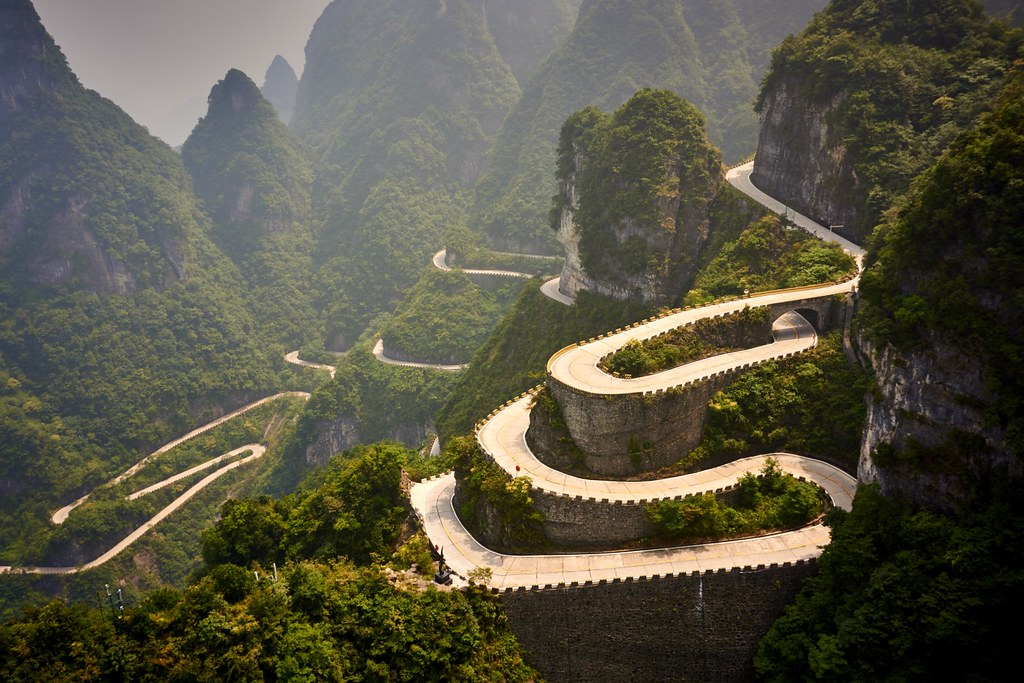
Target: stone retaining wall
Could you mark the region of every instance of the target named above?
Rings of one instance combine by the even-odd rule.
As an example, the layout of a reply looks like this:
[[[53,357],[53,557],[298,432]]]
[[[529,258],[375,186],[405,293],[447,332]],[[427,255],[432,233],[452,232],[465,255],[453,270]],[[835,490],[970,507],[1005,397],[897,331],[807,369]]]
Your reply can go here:
[[[528,660],[550,683],[606,681],[701,681],[707,683],[735,683],[753,680],[753,657],[760,639],[798,592],[801,582],[817,568],[814,561],[789,565],[582,585],[551,587],[541,590],[510,590],[500,594],[513,631],[526,651]]]

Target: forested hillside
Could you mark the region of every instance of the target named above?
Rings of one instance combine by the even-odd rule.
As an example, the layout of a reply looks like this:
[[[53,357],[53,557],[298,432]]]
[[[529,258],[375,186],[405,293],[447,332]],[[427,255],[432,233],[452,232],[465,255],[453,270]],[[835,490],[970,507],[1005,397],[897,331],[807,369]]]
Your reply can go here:
[[[0,550],[13,554],[73,493],[107,478],[143,453],[196,423],[268,392],[279,384],[273,351],[251,335],[256,326],[240,294],[245,288],[236,268],[206,236],[211,226],[192,195],[192,184],[179,158],[112,103],[80,85],[27,0],[13,0],[0,6],[0,203],[0,357],[5,383],[0,442],[0,501],[7,523],[0,534]]]
[[[877,387],[868,397],[868,414],[859,472],[862,486],[850,515],[835,518],[833,541],[821,557],[821,570],[764,641],[756,664],[767,681],[915,679],[1000,680],[1013,667],[1014,635],[1001,626],[1015,619],[1024,603],[1024,520],[1020,492],[1023,480],[1020,404],[1024,395],[1021,356],[1024,227],[1024,75],[1018,66],[977,126],[957,136],[935,164],[919,176],[879,227],[862,282],[864,305],[856,321],[872,359]]]
[[[756,104],[764,121],[759,140],[753,180],[767,193],[788,199],[797,209],[857,241],[865,240],[884,212],[918,173],[931,164],[959,131],[967,127],[991,103],[1012,63],[1023,55],[1021,33],[1009,31],[1004,23],[992,21],[974,0],[917,1],[873,0],[866,2],[833,2],[798,36],[790,37],[776,50]]]
[[[296,348],[308,339],[319,339],[320,323],[312,305],[313,295],[311,291],[315,231],[311,202],[312,173],[309,150],[285,127],[253,82],[243,73],[233,69],[211,89],[208,114],[201,119],[182,148],[181,157],[193,179],[197,195],[213,223],[210,234],[218,247],[234,261],[242,273],[257,329],[266,332],[266,337]]]
[[[442,245],[445,230],[464,221],[464,193],[479,173],[491,136],[518,95],[518,84],[488,31],[485,12],[477,2],[424,3],[413,7],[398,1],[333,3],[318,21],[307,47],[307,68],[300,85],[294,128],[319,154],[315,200],[325,226],[319,242],[321,307],[328,325],[327,346],[341,350],[350,346],[374,315],[393,307],[402,291],[413,284],[429,258]]]
[[[764,3],[754,0],[683,2],[679,0],[645,0],[627,3],[614,0],[586,0],[572,33],[524,86],[523,95],[502,126],[490,156],[488,168],[477,189],[471,223],[499,247],[511,250],[559,252],[546,226],[551,196],[556,192],[554,151],[562,124],[573,113],[590,105],[612,112],[643,87],[670,89],[696,106],[706,116],[709,139],[722,149],[727,162],[735,162],[754,151],[758,121],[750,106],[771,50],[788,33],[800,30],[815,11],[825,4],[823,0],[794,0],[773,4],[772,12],[764,12]]]

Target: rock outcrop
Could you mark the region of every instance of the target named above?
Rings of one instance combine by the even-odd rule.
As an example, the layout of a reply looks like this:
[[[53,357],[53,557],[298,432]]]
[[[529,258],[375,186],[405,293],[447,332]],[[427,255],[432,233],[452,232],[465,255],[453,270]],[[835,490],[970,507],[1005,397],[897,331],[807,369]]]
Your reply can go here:
[[[691,105],[669,91],[642,90],[610,118],[591,107],[572,116],[563,129],[560,150],[560,192],[556,214],[558,240],[565,247],[566,258],[559,289],[571,297],[583,289],[617,299],[667,305],[683,294],[694,274],[699,257],[709,238],[710,208],[723,182],[721,153],[707,142],[703,118]]]
[[[1020,237],[1024,155],[1024,74],[1018,73],[977,128],[959,137],[937,164],[918,180],[898,213],[891,214],[876,234],[876,246],[862,280],[864,306],[857,318],[863,344],[871,354],[877,387],[870,397],[859,471],[861,481],[879,481],[885,494],[902,494],[930,507],[952,509],[985,492],[998,481],[1003,486],[1024,483],[1024,414],[1024,378],[1020,360],[1024,352],[1024,275],[1018,267],[1024,251]]]
[[[788,37],[776,50],[756,104],[762,120],[752,179],[761,190],[788,203],[804,214],[853,241],[862,243],[913,177],[932,164],[956,130],[967,126],[992,100],[1004,74],[1020,56],[1019,40],[1002,23],[994,22],[972,0],[952,0],[939,12],[927,3],[880,0],[866,10],[855,3],[834,2],[816,16],[801,35]],[[923,12],[934,18],[922,25]]]

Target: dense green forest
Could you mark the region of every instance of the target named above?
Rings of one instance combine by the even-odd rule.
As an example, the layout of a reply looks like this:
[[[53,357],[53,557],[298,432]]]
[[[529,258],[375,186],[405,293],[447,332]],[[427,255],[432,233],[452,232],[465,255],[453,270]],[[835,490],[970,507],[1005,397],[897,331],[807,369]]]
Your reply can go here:
[[[396,444],[383,444],[340,455],[290,496],[246,498],[225,503],[219,521],[202,535],[203,566],[182,589],[161,589],[137,601],[130,598],[126,607],[98,592],[99,605],[50,603],[0,627],[0,675],[7,680],[163,680],[174,681],[279,680],[447,680],[534,681],[495,597],[481,589],[442,591],[428,585],[435,566],[422,536],[406,536],[407,503],[401,485],[402,469],[412,455]],[[406,541],[396,553],[392,550],[400,540]]]
[[[125,495],[245,443],[267,444],[267,455],[214,484],[106,566],[66,577],[5,574],[1,580],[0,673],[4,680],[539,680],[524,662],[497,598],[477,587],[453,591],[430,584],[435,564],[406,498],[409,481],[461,467],[472,489],[500,496],[514,519],[512,545],[535,543],[539,526],[525,479],[512,480],[483,457],[468,433],[493,407],[543,381],[546,361],[559,348],[657,313],[656,307],[581,292],[571,307],[544,297],[540,278],[483,280],[431,267],[430,255],[447,246],[453,265],[553,275],[559,264],[491,250],[555,253],[550,217],[570,201],[556,186],[572,172],[583,197],[576,215],[584,268],[601,280],[669,266],[639,238],[619,244],[611,229],[628,220],[671,231],[659,209],[679,198],[672,221],[701,210],[702,247],[677,254],[689,268],[666,305],[697,305],[717,297],[834,280],[853,272],[852,258],[769,215],[720,180],[721,163],[749,156],[758,130],[752,102],[774,46],[757,107],[781,84],[798,82],[802,106],[839,102],[829,121],[860,184],[853,188],[862,232],[873,230],[855,327],[862,348],[904,365],[931,360],[964,411],[980,415],[979,433],[957,428],[939,443],[878,444],[868,459],[883,484],[862,487],[851,513],[829,512],[833,536],[812,579],[763,641],[755,664],[764,680],[997,679],[1013,664],[1010,622],[1022,603],[1020,456],[1024,448],[1024,280],[1024,85],[1021,34],[987,18],[974,0],[834,0],[794,37],[824,0],[794,0],[767,12],[763,0],[458,0],[412,4],[398,0],[332,1],[313,29],[290,130],[247,76],[233,69],[210,92],[209,108],[178,156],[112,103],[80,84],[27,0],[6,0],[0,10],[0,516],[0,564],[75,564],[94,557],[205,476],[200,473],[134,501]],[[839,332],[805,354],[752,368],[712,398],[702,440],[664,476],[777,449],[805,453],[856,471],[867,417],[892,395],[884,377],[849,364]],[[746,482],[739,509],[727,509],[713,497],[666,503],[649,511],[669,543],[793,525],[820,512],[815,492],[767,473]],[[313,392],[256,409],[168,452],[126,483],[102,486],[162,443],[254,399],[297,387]],[[679,337],[608,359],[620,373],[637,374],[729,347],[724,341]],[[395,356],[470,367],[455,374],[385,365],[370,353],[380,337]],[[336,374],[285,366],[282,356],[293,349],[336,367]],[[49,520],[55,509],[96,488],[93,496],[58,527]],[[436,432],[447,446],[439,458],[405,446],[428,446]],[[709,533],[681,535],[682,519],[705,521]],[[108,602],[102,585],[122,587],[127,609]],[[921,504],[922,492],[952,492],[940,507]],[[1020,3],[991,0],[984,6],[1005,11]],[[899,414],[941,428],[943,419]]]
[[[237,264],[245,280],[245,288],[258,330],[265,330],[267,338],[294,346],[321,335],[321,325],[312,305],[312,254],[317,227],[312,222],[311,192],[313,177],[309,151],[280,121],[272,106],[262,96],[254,83],[243,73],[233,69],[211,90],[208,115],[201,119],[181,149],[182,159],[193,179],[196,193],[213,222],[210,234],[217,246]]]
[[[1023,36],[1003,23],[991,20],[975,0],[872,0],[862,1],[832,1],[799,36],[790,36],[773,52],[771,66],[763,82],[756,106],[762,114],[769,98],[788,90],[811,109],[830,112],[821,144],[835,151],[850,172],[842,180],[829,176],[807,180],[821,187],[815,192],[829,195],[856,217],[855,224],[844,226],[858,241],[870,234],[882,215],[916,175],[930,165],[960,131],[970,126],[979,113],[989,107],[1011,65],[1022,57]],[[805,137],[804,131],[793,131],[794,136]]]
[[[5,93],[0,129],[0,195],[18,198],[3,214],[4,255],[0,260],[0,361],[4,377],[0,470],[4,483],[0,507],[8,520],[2,532],[4,552],[31,542],[54,510],[80,492],[110,477],[153,448],[197,424],[277,389],[285,379],[275,347],[260,343],[251,332],[257,327],[242,295],[245,287],[237,269],[206,236],[210,225],[194,197],[190,180],[178,156],[106,99],[82,87],[41,25],[29,1],[5,4],[2,43],[13,47],[0,65],[0,80]]]
[[[938,162],[914,182],[907,196],[879,227],[863,280],[864,307],[856,322],[874,343],[928,359],[930,371],[940,378],[965,372],[964,364],[943,362],[953,349],[970,354],[992,402],[978,405],[965,393],[960,400],[981,411],[982,421],[973,432],[948,428],[941,444],[908,443],[903,450],[891,444],[874,452],[879,468],[899,473],[907,466],[933,479],[945,479],[956,493],[925,505],[912,499],[916,485],[881,496],[877,487],[861,487],[851,514],[834,519],[834,538],[820,559],[821,570],[764,640],[756,663],[765,680],[853,680],[944,677],[998,681],[1011,666],[1012,636],[1002,627],[1024,604],[1020,546],[1024,530],[1020,496],[1021,314],[1022,211],[1021,172],[1024,161],[1024,78],[1018,69],[977,127],[958,136]],[[995,427],[1002,437],[996,440],[979,437]]]
[[[509,309],[525,281],[518,278],[495,278],[500,284],[492,291],[476,285],[465,273],[457,270],[446,272],[431,268],[416,285],[409,290],[382,332],[385,348],[390,357],[426,363],[445,364],[462,364],[467,363],[505,311]]]

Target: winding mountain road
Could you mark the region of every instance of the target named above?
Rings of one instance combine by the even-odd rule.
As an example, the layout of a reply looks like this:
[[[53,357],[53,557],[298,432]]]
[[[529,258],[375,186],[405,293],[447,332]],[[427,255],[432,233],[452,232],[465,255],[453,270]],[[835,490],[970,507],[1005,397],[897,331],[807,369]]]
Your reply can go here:
[[[336,372],[336,367],[324,364],[320,364],[306,361],[300,359],[299,356],[300,351],[297,350],[287,354],[284,358],[288,363],[302,367],[306,367],[323,370],[329,372],[331,379],[334,379]]]
[[[574,304],[574,299],[563,294],[558,289],[560,276],[548,280],[542,285],[541,290],[544,295],[559,303],[570,306]],[[486,275],[511,277],[528,279],[534,276],[530,274],[513,271],[469,269],[462,269],[466,273],[472,275]],[[434,266],[445,271],[452,271],[451,267],[447,265],[447,248],[436,252],[432,259]],[[505,252],[495,252],[504,255],[540,259],[553,258],[542,255],[524,254],[517,254]]]
[[[160,489],[220,463],[250,452],[248,456],[242,457],[214,471],[193,485],[142,525],[97,558],[80,566],[18,567],[0,566],[0,573],[13,572],[32,574],[73,574],[95,568],[107,562],[134,543],[160,522],[213,482],[233,470],[261,458],[266,452],[265,446],[258,444],[249,444],[230,451],[126,496],[127,500],[133,500]],[[190,439],[194,438],[227,421],[274,400],[291,396],[309,399],[311,394],[304,392],[283,392],[257,401],[225,415],[170,442],[148,455],[123,473],[101,486],[107,487],[122,482],[135,474],[154,458]],[[61,524],[66,520],[72,510],[88,500],[91,492],[54,513],[51,519],[55,524]]]
[[[774,564],[816,558],[829,540],[829,530],[819,523],[794,531],[746,539],[673,548],[618,552],[515,556],[496,553],[477,542],[460,521],[451,503],[456,487],[453,473],[412,486],[411,498],[431,541],[444,549],[447,564],[463,578],[475,568],[489,568],[494,589],[567,584]],[[783,315],[773,327],[773,343],[705,359],[640,378],[615,378],[598,368],[599,360],[633,340],[643,340],[697,320],[729,314],[748,306],[779,305],[849,293],[858,283],[858,277],[844,283],[755,295],[737,300],[675,313],[559,351],[548,363],[549,375],[577,391],[610,397],[656,393],[720,373],[804,351],[818,343],[813,327],[794,311]],[[624,481],[580,479],[540,463],[525,441],[534,392],[527,392],[495,412],[477,429],[477,439],[484,451],[510,476],[528,476],[533,487],[550,493],[613,503],[640,503],[702,493],[733,485],[744,473],[758,471],[768,457],[775,457],[785,472],[810,480],[824,489],[834,505],[850,510],[857,483],[852,476],[827,463],[795,454],[779,453],[746,458],[704,471],[653,481]],[[770,209],[781,212],[784,206],[761,192],[749,182],[752,163],[728,171],[727,181]],[[807,218],[792,212],[794,223],[826,240],[836,242],[855,257],[860,268],[864,251]]]
[[[408,361],[403,361],[391,358],[386,355],[384,350],[383,339],[378,339],[374,347],[373,352],[374,357],[380,362],[392,365],[406,367],[453,372],[461,371],[468,367],[468,364],[449,365],[424,363]]]

